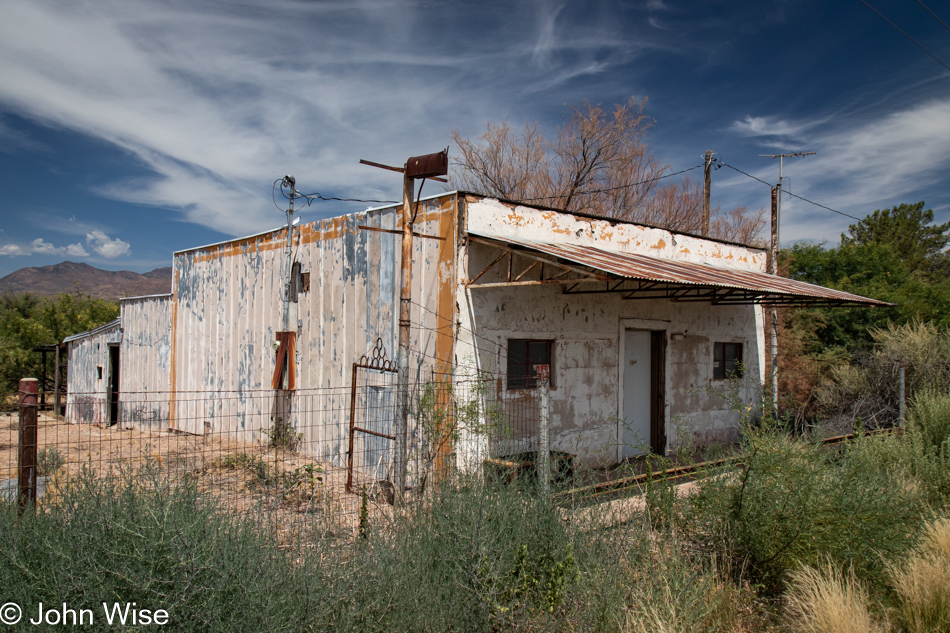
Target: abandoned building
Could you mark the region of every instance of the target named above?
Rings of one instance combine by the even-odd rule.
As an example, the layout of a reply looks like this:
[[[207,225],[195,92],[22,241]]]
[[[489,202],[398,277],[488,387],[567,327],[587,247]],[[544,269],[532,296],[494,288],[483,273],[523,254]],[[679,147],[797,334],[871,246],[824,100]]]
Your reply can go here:
[[[550,366],[550,446],[588,464],[609,464],[649,450],[662,454],[685,441],[698,446],[733,441],[740,417],[720,392],[733,387],[744,402],[756,402],[767,370],[763,304],[885,305],[878,301],[767,274],[765,250],[614,220],[602,219],[452,191],[420,200],[413,228],[411,284],[411,380],[465,381],[483,375],[501,414],[536,398],[535,364]],[[338,464],[347,458],[354,363],[375,349],[395,358],[398,343],[401,206],[392,205],[292,227],[287,258],[287,228],[174,253],[171,294],[122,300],[120,321],[68,338],[70,363],[67,414],[69,421],[157,426],[194,434],[231,431],[258,441],[280,418],[299,433],[302,449]],[[487,455],[489,444],[479,432],[465,431],[453,436],[449,452],[460,463]],[[194,413],[195,394],[228,394]],[[380,427],[375,437],[383,442],[391,430]],[[303,396],[319,392],[319,405]]]

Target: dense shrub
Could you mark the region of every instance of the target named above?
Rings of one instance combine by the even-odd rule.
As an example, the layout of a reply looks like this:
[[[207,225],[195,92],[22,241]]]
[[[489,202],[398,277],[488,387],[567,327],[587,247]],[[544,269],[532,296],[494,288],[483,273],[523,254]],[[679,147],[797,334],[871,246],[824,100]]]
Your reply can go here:
[[[207,497],[200,497],[192,486],[173,486],[161,480],[156,472],[148,468],[133,477],[102,479],[88,473],[41,506],[43,511],[17,519],[14,507],[4,503],[0,509],[0,583],[4,600],[36,608],[37,603],[92,608],[98,626],[92,630],[102,630],[101,602],[137,603],[140,608],[169,610],[171,630],[200,631],[297,631],[308,618],[306,568],[296,567],[257,524],[221,513]]]
[[[735,473],[706,480],[695,500],[693,520],[695,527],[724,540],[724,547],[749,564],[753,573],[774,592],[780,592],[786,573],[802,564],[815,567],[827,558],[839,564],[852,566],[858,576],[877,586],[884,585],[884,559],[900,555],[905,549],[908,536],[914,534],[922,519],[923,509],[920,490],[904,485],[898,473],[848,450],[836,452],[768,430],[758,430],[747,433],[742,463]]]

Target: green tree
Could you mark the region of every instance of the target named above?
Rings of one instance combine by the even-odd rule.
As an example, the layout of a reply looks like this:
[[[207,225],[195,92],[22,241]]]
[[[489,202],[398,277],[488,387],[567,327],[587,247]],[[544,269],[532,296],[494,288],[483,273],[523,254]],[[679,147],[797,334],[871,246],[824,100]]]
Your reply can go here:
[[[39,377],[44,374],[41,355],[32,350],[39,346],[59,343],[67,336],[92,329],[115,319],[119,313],[119,306],[114,302],[88,297],[79,292],[73,294],[61,294],[55,297],[41,298],[27,293],[19,294],[6,293],[0,299],[0,394],[9,394],[15,390],[20,379],[27,376]],[[49,379],[53,376],[55,359],[49,354],[45,373]],[[47,390],[53,385],[46,385]]]
[[[931,209],[924,210],[924,201],[913,204],[902,204],[889,210],[876,210],[864,219],[850,226],[846,234],[841,234],[841,246],[861,245],[866,246],[874,245],[887,246],[899,257],[908,271],[935,279],[950,273],[950,256],[945,250],[950,240],[950,222],[934,225],[934,215]]]

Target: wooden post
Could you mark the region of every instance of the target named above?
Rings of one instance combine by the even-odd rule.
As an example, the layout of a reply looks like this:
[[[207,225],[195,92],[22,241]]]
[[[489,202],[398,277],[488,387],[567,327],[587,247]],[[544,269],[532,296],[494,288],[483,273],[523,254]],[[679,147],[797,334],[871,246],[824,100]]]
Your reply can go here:
[[[899,383],[899,425],[903,427],[906,422],[906,415],[905,394],[906,386],[905,361],[901,359],[898,363]]]
[[[710,201],[711,179],[712,153],[711,149],[705,152],[704,173],[704,190],[702,212],[702,236],[706,238],[709,234],[710,218]]]
[[[54,387],[54,414],[57,420],[60,418],[61,407],[60,409],[61,402],[60,393],[62,377],[61,366],[61,353],[62,345],[57,343],[55,354]]]
[[[38,403],[37,399],[38,389],[38,381],[34,378],[24,378],[19,381],[19,426],[18,449],[18,514],[22,515],[28,504],[35,504],[37,489],[37,446],[38,442],[37,421]]]
[[[773,415],[777,422],[778,416],[778,324],[778,310],[774,307],[770,310],[771,332],[771,392]],[[771,243],[770,254],[771,258],[770,273],[777,276],[778,240],[778,207],[779,191],[778,187],[773,187],[771,193]]]

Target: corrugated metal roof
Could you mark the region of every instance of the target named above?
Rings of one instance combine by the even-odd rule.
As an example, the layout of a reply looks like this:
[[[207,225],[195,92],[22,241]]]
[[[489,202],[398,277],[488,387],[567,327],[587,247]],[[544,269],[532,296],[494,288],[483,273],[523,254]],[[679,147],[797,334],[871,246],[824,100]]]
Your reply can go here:
[[[639,254],[611,251],[589,246],[572,244],[557,244],[530,240],[505,238],[483,235],[491,240],[531,250],[604,272],[614,277],[659,283],[638,289],[622,288],[616,291],[634,294],[642,293],[662,299],[661,293],[676,289],[726,289],[724,293],[716,293],[684,295],[666,294],[671,298],[680,298],[688,300],[707,300],[717,303],[742,302],[768,303],[823,304],[856,304],[872,306],[889,306],[889,303],[761,272],[722,268],[706,264],[659,258]]]
[[[100,333],[115,327],[119,327],[121,323],[121,319],[120,318],[88,331],[75,334],[67,337],[63,339],[63,343],[67,343]]]

